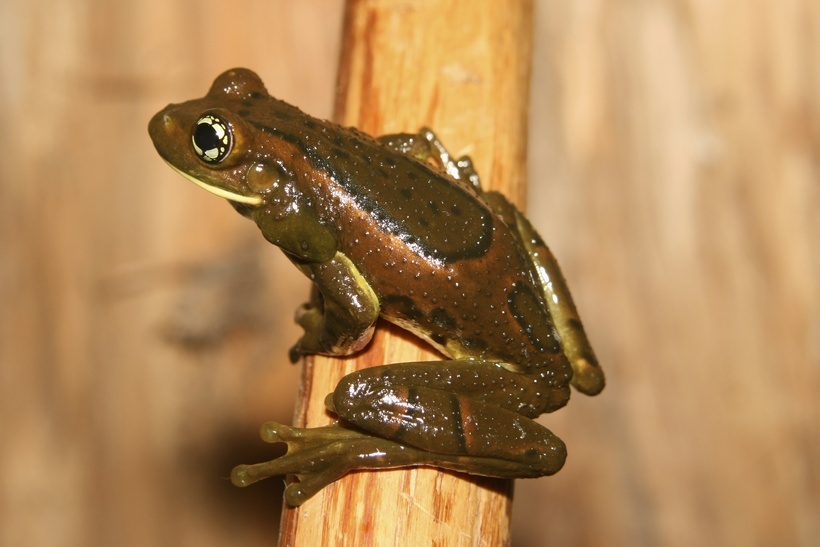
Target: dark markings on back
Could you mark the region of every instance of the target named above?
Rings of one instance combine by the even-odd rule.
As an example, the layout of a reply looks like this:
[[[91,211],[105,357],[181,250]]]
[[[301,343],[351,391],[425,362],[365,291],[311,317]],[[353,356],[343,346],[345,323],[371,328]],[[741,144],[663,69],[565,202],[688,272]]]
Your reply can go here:
[[[384,232],[393,234],[420,256],[448,263],[463,259],[484,256],[492,243],[493,219],[489,209],[468,190],[441,173],[408,156],[400,155],[362,134],[354,133],[342,140],[339,136],[325,137],[325,122],[310,119],[297,123],[289,123],[294,117],[285,112],[277,114],[277,122],[282,122],[283,130],[257,120],[248,120],[258,129],[295,146],[316,169],[325,172],[351,196],[362,210],[374,215],[374,220]],[[346,147],[361,150],[355,155],[339,148],[341,140]],[[394,173],[399,166],[403,177],[397,178]],[[376,159],[380,166],[375,169],[370,165]]]

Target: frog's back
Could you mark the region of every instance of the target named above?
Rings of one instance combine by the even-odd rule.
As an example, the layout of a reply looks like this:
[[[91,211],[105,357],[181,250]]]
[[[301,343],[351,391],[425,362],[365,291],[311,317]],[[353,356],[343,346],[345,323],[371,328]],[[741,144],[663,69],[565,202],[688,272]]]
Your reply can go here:
[[[394,151],[367,135],[353,128],[343,128],[329,122],[311,117],[284,102],[269,98],[276,107],[262,110],[265,114],[260,118],[245,117],[261,131],[289,143],[303,154],[311,169],[322,175],[325,193],[348,197],[354,202],[345,204],[369,216],[365,224],[372,224],[375,229],[397,235],[404,244],[421,254],[440,261],[450,261],[484,255],[489,247],[492,237],[491,212],[467,183],[451,179],[431,166],[407,155]],[[331,207],[343,207],[338,202]]]
[[[451,357],[495,359],[509,363],[520,363],[522,368],[544,366],[565,359],[530,263],[511,230],[465,182],[454,180],[432,166],[391,149],[363,133],[308,116],[295,107],[268,97],[268,108],[250,110],[265,113],[258,119],[240,111],[256,128],[295,147],[316,174],[315,199],[324,203],[326,221],[333,226],[339,240],[339,250],[353,262],[379,297],[383,317],[425,338]]]

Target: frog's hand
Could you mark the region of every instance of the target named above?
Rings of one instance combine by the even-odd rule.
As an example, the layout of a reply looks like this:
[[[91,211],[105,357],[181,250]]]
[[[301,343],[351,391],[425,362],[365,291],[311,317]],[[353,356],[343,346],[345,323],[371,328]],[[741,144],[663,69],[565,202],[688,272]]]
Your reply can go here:
[[[590,395],[596,395],[604,388],[605,378],[584,329],[568,287],[555,257],[527,219],[502,195],[496,192],[486,192],[485,199],[491,206],[513,230],[532,261],[533,266],[544,292],[544,298],[561,340],[565,352],[573,368],[572,385],[581,392]]]
[[[304,328],[305,333],[290,351],[290,358],[295,363],[302,355],[319,353],[327,355],[346,355],[362,349],[372,338],[375,323],[379,314],[379,301],[373,290],[348,258],[341,253],[336,253],[333,259],[320,263],[305,263],[291,257],[293,263],[320,287],[321,298],[296,310],[296,322]]]
[[[381,136],[377,138],[380,143],[396,151],[410,156],[424,162],[431,159],[445,172],[453,178],[467,182],[476,192],[481,193],[480,179],[473,166],[471,159],[465,155],[455,160],[449,153],[433,131],[427,128],[423,128],[416,134],[406,133],[390,134]]]

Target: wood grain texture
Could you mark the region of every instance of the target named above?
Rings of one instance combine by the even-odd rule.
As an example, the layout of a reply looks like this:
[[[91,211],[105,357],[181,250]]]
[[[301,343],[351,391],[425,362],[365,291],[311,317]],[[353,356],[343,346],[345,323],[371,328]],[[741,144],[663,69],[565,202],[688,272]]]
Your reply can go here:
[[[526,127],[531,39],[532,5],[528,0],[502,3],[470,0],[442,2],[432,0],[405,4],[382,0],[356,0],[347,3],[335,116],[339,123],[355,126],[373,135],[412,131],[431,126],[456,157],[469,150],[479,172],[490,174],[486,188],[502,190],[521,199],[525,173]],[[281,545],[504,545],[510,542],[511,485],[507,481],[477,478],[425,468],[398,471],[349,474],[297,508],[284,511]],[[440,359],[426,344],[382,322],[371,345],[355,359],[312,358],[306,372],[295,422],[312,427],[326,425],[336,418],[325,411],[324,400],[344,375],[368,366]]]
[[[814,0],[670,0],[666,2],[602,2],[598,0],[536,0],[529,149],[529,214],[560,260],[609,382],[599,398],[574,397],[566,408],[542,420],[569,445],[568,465],[555,477],[515,482],[513,545],[812,546],[820,535],[820,404],[820,31],[820,5]],[[332,115],[342,13],[339,1],[198,1],[6,0],[0,4],[0,151],[0,541],[0,545],[271,545],[276,537],[282,488],[274,481],[239,491],[226,481],[232,465],[274,455],[256,436],[260,422],[290,419],[300,369],[286,366],[286,350],[298,335],[290,314],[308,289],[298,273],[226,204],[179,178],[158,159],[146,134],[147,119],[167,103],[203,95],[216,75],[232,65],[258,70],[272,94],[322,118]],[[449,147],[467,147],[474,135],[442,134]],[[481,123],[482,114],[466,113],[452,127]],[[486,183],[494,166],[478,163]],[[481,162],[493,156],[468,149]]]

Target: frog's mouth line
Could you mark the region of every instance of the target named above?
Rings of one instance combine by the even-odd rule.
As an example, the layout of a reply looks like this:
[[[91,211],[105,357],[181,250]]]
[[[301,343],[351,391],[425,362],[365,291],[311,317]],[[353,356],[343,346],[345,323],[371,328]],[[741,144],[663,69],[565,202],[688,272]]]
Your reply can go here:
[[[177,168],[171,163],[166,161],[171,168],[182,176],[195,184],[211,193],[228,200],[256,206],[260,205],[263,201],[262,197],[257,195],[247,196],[217,187],[203,182]]]

